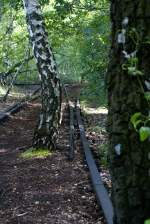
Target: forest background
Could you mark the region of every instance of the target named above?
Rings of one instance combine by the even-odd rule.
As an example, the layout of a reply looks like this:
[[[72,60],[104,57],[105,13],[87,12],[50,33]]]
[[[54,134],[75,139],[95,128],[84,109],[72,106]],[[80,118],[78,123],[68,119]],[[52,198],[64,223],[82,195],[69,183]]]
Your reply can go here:
[[[94,102],[98,105],[106,105],[105,76],[108,63],[108,54],[110,38],[109,4],[107,0],[100,1],[96,0],[81,1],[77,0],[68,1],[60,0],[47,1],[43,0],[41,3],[50,42],[55,56],[60,78],[63,83],[81,82],[86,84],[82,94],[82,100],[86,103]],[[1,82],[7,78],[7,83],[9,86],[11,82],[18,83],[38,83],[39,79],[36,65],[29,40],[23,7],[22,6],[22,1],[11,1],[1,1],[0,14],[0,21],[2,29],[0,31],[0,68]],[[1,93],[5,91],[5,89],[1,89]]]

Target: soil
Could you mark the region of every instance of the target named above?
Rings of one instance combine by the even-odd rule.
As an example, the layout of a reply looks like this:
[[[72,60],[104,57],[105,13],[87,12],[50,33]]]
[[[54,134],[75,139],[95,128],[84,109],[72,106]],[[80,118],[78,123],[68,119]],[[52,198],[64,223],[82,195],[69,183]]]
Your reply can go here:
[[[32,142],[33,132],[37,121],[40,108],[40,104],[37,100],[28,104],[25,109],[10,117],[10,119],[6,122],[1,124],[0,129],[0,224],[103,224],[105,223],[101,209],[98,206],[91,185],[89,178],[88,170],[83,158],[79,139],[76,139],[76,149],[75,158],[72,162],[68,160],[69,129],[68,122],[69,115],[65,103],[63,104],[64,112],[64,118],[60,128],[60,132],[58,140],[59,149],[53,152],[47,158],[26,159],[22,158],[21,155],[25,148],[30,148]]]

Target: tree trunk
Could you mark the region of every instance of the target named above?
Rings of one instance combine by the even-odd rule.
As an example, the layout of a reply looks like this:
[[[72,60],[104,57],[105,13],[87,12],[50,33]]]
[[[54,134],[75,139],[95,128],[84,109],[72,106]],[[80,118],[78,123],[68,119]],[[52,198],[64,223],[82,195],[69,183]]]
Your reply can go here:
[[[51,47],[49,47],[48,38],[48,34],[45,29],[45,24],[44,24],[40,6],[38,0],[24,0],[24,5],[29,33],[29,34],[33,48],[34,55],[36,59],[41,82],[42,95],[41,97],[42,101],[42,105],[40,117],[38,126],[35,131],[33,145],[37,148],[49,148],[51,149],[55,147],[55,142],[56,138],[60,112],[60,83],[59,79],[57,75],[56,66],[54,58]]]
[[[143,224],[145,219],[150,218],[150,138],[142,142],[140,141],[139,134],[132,126],[130,123],[130,118],[134,113],[139,112],[147,116],[150,110],[148,103],[145,99],[143,89],[148,92],[149,91],[150,77],[150,5],[148,0],[139,0],[135,1],[129,0],[111,0],[112,41],[110,55],[110,62],[107,76],[108,96],[109,111],[108,118],[108,127],[110,143],[109,158],[111,176],[112,174],[113,190],[112,196],[115,212],[114,223],[121,224]],[[142,71],[144,75],[139,76],[134,73],[129,74],[129,67],[132,68],[135,59],[139,61],[136,64],[136,69]],[[129,58],[131,59],[129,64]]]

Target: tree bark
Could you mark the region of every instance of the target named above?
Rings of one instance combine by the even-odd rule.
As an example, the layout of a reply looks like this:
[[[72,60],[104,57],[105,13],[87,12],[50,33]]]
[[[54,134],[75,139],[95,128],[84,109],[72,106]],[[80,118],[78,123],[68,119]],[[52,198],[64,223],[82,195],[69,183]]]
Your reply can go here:
[[[3,15],[3,10],[4,2],[2,1],[0,1],[0,21],[1,23],[2,13]]]
[[[49,46],[48,39],[48,34],[45,29],[45,25],[43,19],[40,6],[38,0],[24,0],[24,5],[29,33],[29,34],[33,48],[34,55],[36,59],[41,82],[42,95],[41,97],[42,101],[42,105],[40,117],[38,125],[34,135],[33,146],[37,148],[45,148],[54,149],[58,126],[60,111],[60,82],[57,73],[55,61],[52,51],[51,47]]]
[[[133,114],[140,111],[143,115],[148,115],[150,109],[139,84],[139,79],[145,91],[150,91],[145,83],[150,83],[150,5],[148,0],[139,0],[135,1],[129,0],[111,0],[111,10],[112,34],[109,69],[107,75],[108,97],[109,110],[108,119],[108,127],[110,143],[109,156],[110,170],[112,178],[113,188],[112,198],[113,200],[115,214],[114,223],[121,224],[143,224],[145,219],[150,218],[150,141],[148,140],[141,142],[137,133],[130,123],[130,119]],[[136,54],[136,58],[138,58],[138,70],[142,71],[144,75],[139,77],[128,74],[128,71],[123,69],[123,64],[127,63],[125,56],[124,49],[131,56],[132,53]],[[138,43],[138,48],[134,41],[134,37]]]

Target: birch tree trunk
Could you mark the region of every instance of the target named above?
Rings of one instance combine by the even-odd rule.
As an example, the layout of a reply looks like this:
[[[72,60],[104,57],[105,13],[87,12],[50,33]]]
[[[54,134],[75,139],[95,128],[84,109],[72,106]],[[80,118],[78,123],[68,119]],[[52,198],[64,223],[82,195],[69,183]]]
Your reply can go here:
[[[133,114],[140,111],[143,115],[148,116],[149,110],[148,102],[146,100],[142,88],[148,93],[150,90],[150,2],[145,0],[139,0],[135,1],[129,0],[111,0],[112,41],[110,55],[110,62],[107,76],[108,94],[109,108],[108,123],[108,127],[110,143],[109,157],[110,161],[110,171],[112,176],[113,188],[113,193],[112,197],[116,216],[114,222],[118,224],[143,224],[145,219],[150,218],[150,142],[148,138],[143,142],[140,141],[139,134],[130,123],[130,119]],[[140,76],[136,74],[136,68],[144,74]]]
[[[51,47],[49,46],[48,37],[48,33],[46,32],[41,10],[38,0],[23,0],[29,34],[33,49],[33,52],[36,59],[38,69],[41,82],[41,88],[42,94],[41,92],[42,107],[39,122],[34,134],[33,146],[37,148],[47,148],[51,149],[55,147],[55,141],[56,139],[59,120],[60,108],[60,82],[57,73],[55,61],[52,51]]]

